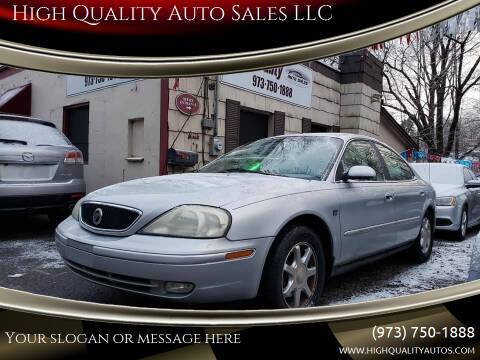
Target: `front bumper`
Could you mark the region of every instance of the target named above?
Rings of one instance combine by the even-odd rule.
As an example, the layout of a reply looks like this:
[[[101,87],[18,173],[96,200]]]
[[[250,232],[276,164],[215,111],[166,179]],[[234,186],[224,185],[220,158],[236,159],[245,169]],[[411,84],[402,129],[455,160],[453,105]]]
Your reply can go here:
[[[266,238],[232,241],[224,238],[216,239],[186,239],[134,234],[127,237],[104,236],[87,232],[70,216],[57,227],[55,235],[56,245],[67,266],[74,272],[91,281],[104,285],[128,291],[169,299],[187,302],[218,302],[254,298],[257,294],[265,260],[273,238]],[[178,294],[166,292],[165,285],[166,281],[194,283],[194,288],[189,294]],[[226,253],[253,248],[255,253],[248,257],[232,260],[225,260]]]
[[[456,231],[460,228],[461,219],[462,207],[458,206],[436,206],[436,230]]]

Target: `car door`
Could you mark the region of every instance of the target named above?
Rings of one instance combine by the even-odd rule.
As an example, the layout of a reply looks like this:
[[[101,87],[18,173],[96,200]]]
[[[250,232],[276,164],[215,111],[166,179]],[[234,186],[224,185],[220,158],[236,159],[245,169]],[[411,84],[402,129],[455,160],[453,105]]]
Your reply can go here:
[[[394,219],[394,209],[391,194],[393,190],[391,184],[386,181],[383,167],[378,154],[370,141],[366,140],[354,140],[347,145],[337,168],[335,180],[339,187],[339,209],[342,246],[340,263],[345,264],[369,255],[380,252],[393,246],[395,242],[395,233],[391,231],[391,224]],[[341,181],[343,173],[348,171],[351,167],[358,165],[369,166],[374,169],[377,175],[376,179],[365,181],[357,181],[351,180],[347,182]]]
[[[391,229],[397,233],[396,244],[400,245],[414,239],[418,236],[423,215],[424,206],[427,196],[427,189],[422,181],[415,179],[414,174],[407,163],[400,156],[390,149],[379,143],[375,144],[386,166],[386,175],[390,183],[394,186],[393,197],[393,202],[395,210],[395,224]]]
[[[466,187],[467,199],[469,210],[468,219],[470,225],[478,223],[480,216],[480,188],[476,187],[469,187],[471,188]],[[472,171],[464,167],[464,181],[466,186],[467,182],[471,180],[476,180],[476,179]]]

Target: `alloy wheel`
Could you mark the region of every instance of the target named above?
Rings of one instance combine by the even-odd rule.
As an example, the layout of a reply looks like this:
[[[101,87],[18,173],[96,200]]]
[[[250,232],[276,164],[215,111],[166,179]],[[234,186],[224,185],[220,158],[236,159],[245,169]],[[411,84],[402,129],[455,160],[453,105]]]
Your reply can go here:
[[[316,289],[317,281],[317,271],[318,263],[314,248],[307,243],[302,242],[294,245],[289,252],[285,260],[283,268],[282,280],[283,284],[282,288],[284,300],[288,307],[293,308],[309,306]]]
[[[432,231],[430,223],[430,219],[428,217],[424,217],[422,223],[420,239],[420,248],[423,254],[427,255],[430,248],[430,247],[432,239]]]
[[[462,213],[461,226],[461,231],[462,237],[465,237],[467,228],[467,213],[465,209]]]

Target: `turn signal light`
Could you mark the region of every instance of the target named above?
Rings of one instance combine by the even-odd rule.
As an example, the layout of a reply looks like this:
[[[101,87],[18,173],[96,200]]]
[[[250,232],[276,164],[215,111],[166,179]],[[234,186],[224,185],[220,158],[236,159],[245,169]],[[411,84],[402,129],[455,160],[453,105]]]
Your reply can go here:
[[[83,159],[83,155],[81,151],[69,151],[66,155],[64,161],[65,164],[74,164],[81,165],[84,163]]]
[[[225,255],[225,259],[228,260],[242,258],[251,256],[254,252],[254,250],[250,249],[249,250],[245,250],[234,252],[228,253]]]

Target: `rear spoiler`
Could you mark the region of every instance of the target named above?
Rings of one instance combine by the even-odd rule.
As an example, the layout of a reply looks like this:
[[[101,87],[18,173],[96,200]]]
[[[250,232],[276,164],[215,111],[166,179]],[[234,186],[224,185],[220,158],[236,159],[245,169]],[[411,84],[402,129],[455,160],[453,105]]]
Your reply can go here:
[[[8,120],[23,121],[36,123],[54,128],[56,128],[55,124],[49,121],[44,120],[36,118],[18,115],[5,113],[0,113],[0,120]]]

